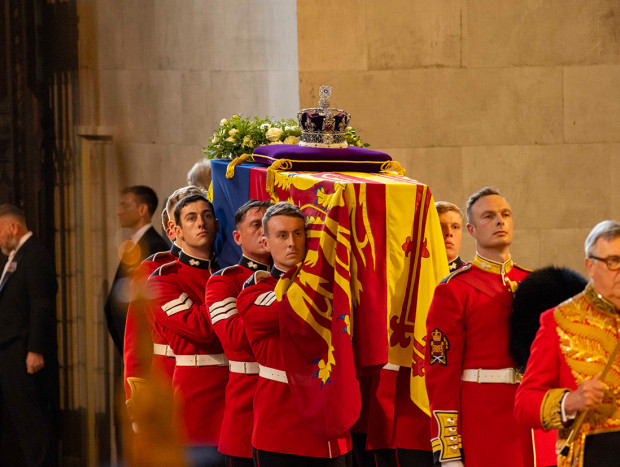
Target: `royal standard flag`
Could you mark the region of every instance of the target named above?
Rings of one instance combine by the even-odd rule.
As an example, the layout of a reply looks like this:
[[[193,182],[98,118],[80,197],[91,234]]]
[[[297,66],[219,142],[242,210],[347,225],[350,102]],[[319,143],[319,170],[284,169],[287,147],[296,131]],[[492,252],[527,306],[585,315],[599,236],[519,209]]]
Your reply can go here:
[[[276,172],[271,193],[274,201],[288,201],[299,206],[307,217],[308,239],[308,254],[302,265],[285,276],[275,290],[281,305],[281,333],[287,373],[291,388],[307,421],[317,435],[328,438],[347,432],[358,418],[361,405],[357,373],[360,368],[382,365],[388,362],[412,368],[412,399],[428,413],[428,401],[424,385],[423,368],[425,321],[435,284],[448,273],[446,255],[432,196],[428,187],[403,176],[384,174],[349,173],[312,173]]]

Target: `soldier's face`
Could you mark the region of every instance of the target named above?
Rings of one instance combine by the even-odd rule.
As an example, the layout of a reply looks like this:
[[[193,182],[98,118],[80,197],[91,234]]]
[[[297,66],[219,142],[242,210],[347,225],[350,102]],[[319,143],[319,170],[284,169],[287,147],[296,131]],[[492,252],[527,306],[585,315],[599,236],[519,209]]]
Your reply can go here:
[[[269,219],[267,227],[268,232],[263,238],[263,242],[267,250],[271,253],[275,266],[282,271],[287,271],[303,260],[306,253],[306,234],[304,220],[297,217],[291,217],[283,215],[279,215]]]
[[[477,247],[488,250],[505,248],[511,246],[513,235],[513,220],[510,206],[504,198],[498,195],[489,195],[481,198],[475,202],[471,209],[472,218],[471,223],[467,224],[468,231],[473,236],[476,241]]]
[[[204,200],[199,200],[183,207],[180,216],[181,225],[175,226],[177,237],[183,241],[184,248],[188,246],[195,249],[212,248],[216,238],[217,233],[219,229],[219,225],[210,206]]]
[[[462,220],[459,213],[452,211],[448,211],[438,215],[446,250],[448,261],[452,261],[458,257],[461,245],[462,235]]]
[[[0,248],[3,254],[8,256],[17,246],[18,241],[16,235],[16,222],[8,216],[0,217]]]
[[[604,261],[586,258],[585,262],[589,277],[595,290],[605,298],[614,304],[616,308],[620,308],[620,270],[610,271]],[[610,256],[616,256],[620,257],[620,236],[608,241],[600,237],[595,244],[595,251],[594,256],[602,258],[606,258]]]
[[[233,236],[236,243],[241,246],[243,253],[248,257],[259,261],[264,260],[264,257],[269,255],[262,241],[263,235],[262,219],[267,208],[251,208],[246,214],[244,218],[238,226],[236,231],[233,232]]]

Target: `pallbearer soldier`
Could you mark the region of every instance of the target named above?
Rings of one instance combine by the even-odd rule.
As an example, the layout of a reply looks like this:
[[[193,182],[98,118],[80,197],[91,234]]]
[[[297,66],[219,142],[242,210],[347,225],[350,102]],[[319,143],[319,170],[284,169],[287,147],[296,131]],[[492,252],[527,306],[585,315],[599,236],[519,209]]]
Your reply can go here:
[[[193,186],[188,186],[176,190],[168,199],[166,205],[162,211],[162,226],[172,244],[170,250],[155,253],[146,259],[136,268],[131,286],[132,300],[128,309],[124,340],[124,381],[126,394],[127,406],[130,412],[133,398],[136,394],[140,385],[144,384],[151,369],[164,378],[165,382],[171,383],[175,362],[174,355],[164,338],[157,329],[148,307],[148,300],[151,295],[146,288],[146,282],[149,276],[158,268],[164,264],[174,261],[178,258],[182,247],[182,240],[176,237],[174,230],[173,211],[175,204],[182,198],[190,194],[205,194],[202,190]],[[152,344],[151,349],[146,347]]]
[[[237,301],[238,311],[243,320],[247,336],[259,366],[259,377],[254,402],[254,422],[252,442],[255,464],[263,467],[288,465],[293,466],[349,466],[352,462],[350,436],[322,441],[314,436],[305,423],[289,388],[282,352],[279,319],[279,307],[274,291],[279,278],[304,259],[306,251],[306,237],[304,217],[298,207],[286,202],[281,202],[269,207],[263,218],[263,244],[272,256],[274,264],[271,273],[257,272],[247,282]]]
[[[228,363],[218,340],[212,329],[204,302],[205,289],[212,270],[216,268],[213,253],[213,245],[219,227],[211,204],[203,195],[189,195],[180,200],[174,208],[175,230],[177,238],[182,239],[183,245],[178,261],[166,264],[153,273],[147,282],[153,289],[158,306],[154,310],[154,318],[176,357],[176,364],[172,382],[177,413],[193,465],[223,465],[223,457],[216,451],[223,413],[225,388],[228,377]]]
[[[509,353],[509,318],[514,292],[519,282],[530,272],[514,264],[510,255],[513,232],[512,212],[509,204],[496,189],[486,187],[472,195],[467,202],[468,232],[475,238],[476,254],[473,264],[466,265],[451,274],[437,286],[428,316],[427,327],[426,384],[430,401],[432,446],[435,459],[443,464],[482,467],[512,466],[517,467],[534,465],[530,430],[516,420],[513,414],[514,397],[519,379],[514,369],[514,362]]]
[[[236,301],[245,281],[257,271],[269,271],[270,256],[262,242],[263,233],[262,218],[271,202],[250,200],[238,209],[235,215],[235,223],[236,229],[233,233],[234,240],[241,247],[242,255],[239,264],[220,270],[210,278],[207,287],[205,303],[209,310],[211,321],[215,332],[219,338],[229,362],[229,379],[226,389],[226,402],[219,443],[219,451],[227,456],[226,466],[253,466],[251,442],[253,419],[253,402],[258,376],[258,364],[255,359],[244,331],[243,323],[237,311]]]
[[[452,203],[444,201],[439,201],[435,203],[437,210],[449,264],[449,270],[453,271],[459,268],[464,264],[459,255],[461,245],[462,235],[463,213],[459,207]]]

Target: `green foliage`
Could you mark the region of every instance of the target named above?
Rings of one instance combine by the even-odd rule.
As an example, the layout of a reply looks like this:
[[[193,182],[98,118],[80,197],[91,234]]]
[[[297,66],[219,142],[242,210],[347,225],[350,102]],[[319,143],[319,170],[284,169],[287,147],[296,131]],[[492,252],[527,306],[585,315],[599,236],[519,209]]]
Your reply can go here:
[[[249,118],[239,115],[234,115],[228,119],[222,119],[219,126],[213,134],[207,146],[202,149],[204,154],[210,159],[232,160],[246,153],[251,154],[256,147],[269,144],[298,144],[301,130],[296,121],[292,119],[273,120],[270,116],[262,119],[257,117]],[[354,128],[347,127],[345,134],[346,141],[350,146],[369,147],[368,143],[362,143]]]
[[[298,144],[301,130],[294,119],[273,120],[270,116],[262,119],[256,117],[252,119],[237,115],[234,115],[228,119],[222,119],[219,126],[212,135],[209,145],[203,148],[203,153],[210,159],[232,160],[246,153],[252,153],[255,148],[261,145],[272,144]]]

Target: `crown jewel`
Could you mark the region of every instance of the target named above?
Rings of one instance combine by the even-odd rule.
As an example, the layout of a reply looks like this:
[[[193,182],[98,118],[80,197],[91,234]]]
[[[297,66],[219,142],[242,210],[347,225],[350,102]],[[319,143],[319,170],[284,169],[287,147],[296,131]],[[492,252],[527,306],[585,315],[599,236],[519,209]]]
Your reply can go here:
[[[300,110],[297,114],[299,125],[302,131],[299,144],[301,146],[310,147],[333,148],[346,148],[347,144],[345,140],[345,131],[351,118],[349,113],[343,110],[329,107],[331,100],[332,87],[327,85],[321,85],[319,92],[319,108],[309,108]]]

